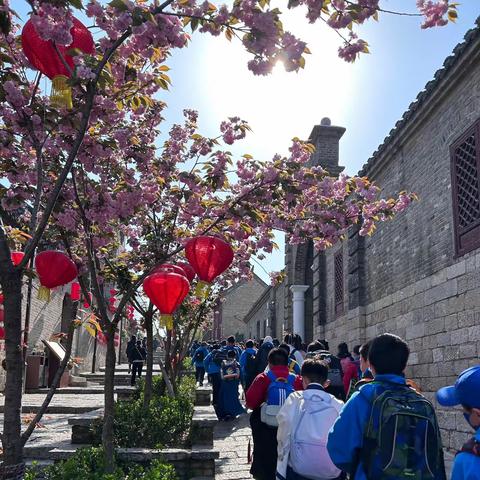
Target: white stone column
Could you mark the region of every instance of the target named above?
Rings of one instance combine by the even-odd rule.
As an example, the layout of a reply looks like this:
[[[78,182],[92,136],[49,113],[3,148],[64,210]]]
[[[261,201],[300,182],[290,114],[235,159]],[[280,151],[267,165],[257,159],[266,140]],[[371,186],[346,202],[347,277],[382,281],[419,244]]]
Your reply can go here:
[[[309,286],[305,285],[293,285],[289,287],[293,295],[293,333],[300,335],[303,342],[305,335],[305,292],[308,290]]]

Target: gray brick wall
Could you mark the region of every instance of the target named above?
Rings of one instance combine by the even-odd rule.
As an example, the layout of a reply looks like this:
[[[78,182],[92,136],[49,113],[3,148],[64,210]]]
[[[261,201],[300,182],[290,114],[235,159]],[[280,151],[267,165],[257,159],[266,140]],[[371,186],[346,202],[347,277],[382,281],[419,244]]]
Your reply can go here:
[[[406,339],[412,352],[406,375],[418,382],[426,396],[433,400],[435,391],[442,386],[453,383],[460,372],[470,366],[479,363],[480,351],[480,249],[458,258],[455,254],[454,247],[449,146],[480,117],[480,63],[466,61],[462,68],[451,73],[439,90],[441,94],[434,96],[428,106],[418,111],[411,120],[411,128],[398,135],[392,144],[364,173],[382,187],[384,196],[390,196],[402,190],[417,192],[419,200],[393,221],[380,225],[377,231],[365,240],[363,281],[363,297],[356,303],[352,297],[355,283],[347,277],[344,284],[349,286],[345,293],[346,314],[336,319],[333,310],[333,256],[340,245],[326,253],[326,280],[323,288],[326,295],[326,325],[316,325],[317,336],[327,338],[333,351],[340,341],[347,341],[350,347],[385,332],[395,333]],[[458,449],[467,437],[468,428],[459,409],[455,410],[438,408],[444,444],[447,448]],[[344,254],[355,251],[353,236],[343,243]],[[350,276],[355,271],[350,255]],[[349,259],[344,256],[344,266]]]
[[[244,318],[255,303],[262,295],[268,286],[258,277],[255,274],[250,281],[241,282],[225,292],[221,306],[221,329],[222,337],[226,337],[230,335],[240,335],[244,334],[245,328]]]

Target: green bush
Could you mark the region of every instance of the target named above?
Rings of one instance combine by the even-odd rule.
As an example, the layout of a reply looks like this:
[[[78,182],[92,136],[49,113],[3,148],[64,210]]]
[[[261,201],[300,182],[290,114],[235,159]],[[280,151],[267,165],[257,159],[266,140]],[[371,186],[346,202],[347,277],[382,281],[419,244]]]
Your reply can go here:
[[[178,480],[173,466],[161,462],[157,460],[153,462],[147,469],[137,464],[125,464],[118,466],[113,474],[104,474],[103,448],[89,447],[91,448],[80,449],[69,459],[41,470],[41,474],[37,468],[33,468],[26,471],[25,480],[34,480],[38,478],[44,480]]]
[[[120,447],[162,448],[166,446],[179,446],[188,437],[193,413],[195,382],[188,378],[183,379],[179,386],[177,396],[173,398],[160,394],[162,388],[161,379],[154,376],[152,398],[148,409],[143,408],[143,382],[131,401],[117,402],[115,408],[114,433],[115,444]],[[94,425],[94,435],[99,445],[101,441],[101,421]]]

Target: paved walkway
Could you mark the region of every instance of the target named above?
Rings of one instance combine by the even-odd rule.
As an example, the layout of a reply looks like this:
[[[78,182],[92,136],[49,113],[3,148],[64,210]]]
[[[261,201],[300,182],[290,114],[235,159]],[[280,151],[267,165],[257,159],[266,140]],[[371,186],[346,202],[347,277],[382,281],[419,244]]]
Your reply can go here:
[[[228,422],[218,422],[214,434],[214,448],[220,452],[220,457],[217,462],[215,480],[243,480],[252,478],[249,472],[250,466],[247,461],[248,443],[251,433],[248,414],[244,414],[235,420]]]

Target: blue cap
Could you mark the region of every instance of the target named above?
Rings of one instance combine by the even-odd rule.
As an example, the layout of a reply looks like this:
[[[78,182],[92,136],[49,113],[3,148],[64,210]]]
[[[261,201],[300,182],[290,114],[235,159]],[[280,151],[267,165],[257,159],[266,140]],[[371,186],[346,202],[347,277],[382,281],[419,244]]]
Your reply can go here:
[[[461,404],[471,407],[480,408],[480,365],[477,365],[466,370],[461,373],[456,381],[455,385],[444,387],[438,390],[436,394],[436,397],[439,404],[445,406],[453,406]]]

